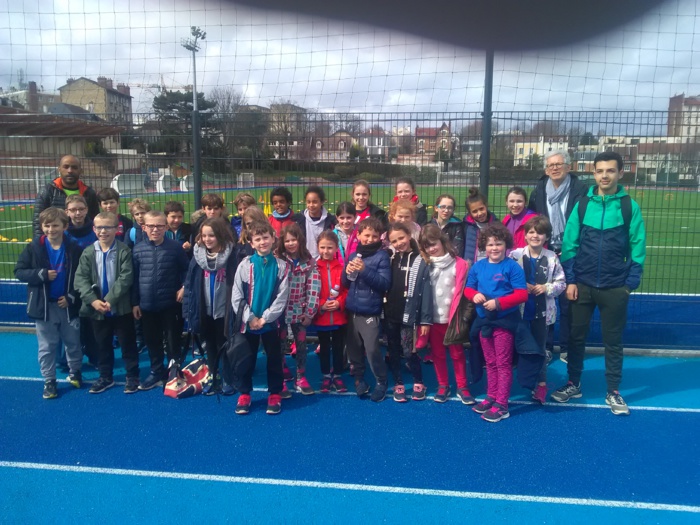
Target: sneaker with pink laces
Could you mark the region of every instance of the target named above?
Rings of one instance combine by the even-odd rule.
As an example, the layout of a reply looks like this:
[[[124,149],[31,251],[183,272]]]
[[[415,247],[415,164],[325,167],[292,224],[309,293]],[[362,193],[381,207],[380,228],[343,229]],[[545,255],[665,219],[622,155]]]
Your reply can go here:
[[[331,389],[333,383],[330,377],[324,377],[321,384],[320,391],[322,393],[329,393]]]
[[[281,413],[281,402],[282,400],[280,394],[270,394],[268,398],[268,403],[266,413],[270,415],[275,415]]]
[[[304,395],[313,395],[315,392],[313,388],[310,385],[308,381],[304,376],[300,376],[296,381],[295,386],[297,391]]]
[[[413,387],[412,395],[412,399],[418,401],[425,400],[427,395],[427,389],[424,384],[420,383],[415,383]]]
[[[393,389],[393,397],[394,401],[401,403],[407,402],[407,398],[406,393],[405,386],[401,384],[402,385],[396,384]]]
[[[546,385],[537,385],[536,389],[532,393],[532,398],[537,401],[541,404],[544,405],[546,401],[547,389]]]
[[[348,390],[341,377],[339,376],[334,376],[332,381],[333,383],[333,387],[337,393],[346,393]]]
[[[248,394],[241,394],[238,399],[237,404],[235,409],[235,413],[239,415],[245,415],[249,414],[250,410],[251,402],[251,396]]]
[[[290,399],[292,396],[292,392],[288,389],[287,385],[284,381],[283,384],[283,388],[279,395],[283,399]]]

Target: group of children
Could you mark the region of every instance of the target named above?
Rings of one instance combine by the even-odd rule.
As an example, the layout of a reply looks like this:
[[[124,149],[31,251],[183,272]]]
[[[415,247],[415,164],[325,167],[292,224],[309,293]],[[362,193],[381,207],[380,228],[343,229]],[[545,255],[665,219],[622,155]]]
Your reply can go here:
[[[125,394],[161,386],[167,380],[168,366],[183,358],[181,336],[184,327],[203,342],[211,375],[205,394],[239,394],[235,413],[248,414],[251,404],[252,380],[260,343],[267,356],[268,414],[278,414],[285,398],[291,397],[288,381],[304,396],[316,393],[307,379],[307,329],[312,326],[318,334],[322,392],[347,392],[343,376],[349,368],[357,395],[378,402],[386,397],[391,373],[394,401],[425,400],[427,394],[419,352],[429,347],[438,385],[433,400],[443,404],[452,394],[447,363],[450,356],[458,398],[491,423],[508,417],[516,327],[522,321],[526,322],[543,355],[548,328],[556,319],[555,297],[566,288],[564,273],[556,255],[545,247],[552,228],[547,218],[526,209],[527,195],[521,187],[510,188],[506,200],[509,213],[501,224],[489,210],[486,197],[473,187],[468,194],[464,221],[455,217],[456,199],[447,193],[437,197],[431,222],[410,178],[400,180],[388,213],[371,203],[370,184],[361,180],[354,183],[350,201],[339,204],[334,217],[326,208],[325,191],[316,185],[306,188],[304,212],[294,213],[291,192],[282,186],[271,191],[272,216],[266,218],[251,194],[240,193],[234,202],[238,214],[228,221],[220,195],[205,194],[191,226],[183,222],[185,208],[177,200],[167,203],[163,212],[151,210],[146,200],[135,199],[128,205],[135,223],[118,214],[119,194],[108,188],[97,193],[102,210],[94,219],[86,218],[87,207],[81,196],[67,198],[66,211],[49,207],[39,217],[44,235],[34,240],[19,257],[14,274],[29,285],[28,314],[36,320],[45,398],[57,397],[55,347],[63,341],[70,369],[68,380],[75,387],[82,386],[80,324],[91,328],[92,342],[82,338],[82,346],[96,364],[100,374],[89,393],[100,393],[114,385],[114,334],[118,338],[126,369]],[[466,354],[462,344],[444,344],[446,334],[457,313],[463,295],[477,306],[473,332],[482,349],[488,380],[487,396],[478,403],[469,391]],[[150,354],[150,374],[140,381],[137,328]],[[532,397],[543,404],[547,393],[545,358]],[[402,357],[414,382],[409,393],[402,378]],[[294,352],[295,376],[286,367],[285,353]],[[227,345],[236,340],[236,358],[225,358]],[[366,380],[366,362],[375,380],[372,390]],[[381,351],[380,334],[386,335],[387,357]]]

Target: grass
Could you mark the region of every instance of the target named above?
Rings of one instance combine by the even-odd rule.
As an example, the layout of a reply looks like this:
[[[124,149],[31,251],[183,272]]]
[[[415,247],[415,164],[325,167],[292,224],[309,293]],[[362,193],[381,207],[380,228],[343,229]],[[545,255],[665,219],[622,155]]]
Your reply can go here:
[[[650,293],[700,293],[700,273],[697,258],[700,254],[700,216],[696,212],[700,204],[700,193],[692,191],[644,188],[629,190],[630,194],[641,206],[647,233],[647,256],[643,281],[639,291]],[[0,204],[0,278],[12,278],[14,265],[27,240],[31,237],[31,224],[33,209],[31,204]],[[466,185],[420,186],[419,191],[421,199],[427,206],[430,215],[436,197],[444,192],[455,196],[458,206],[455,214],[461,218],[465,214],[464,201],[469,190]],[[193,195],[189,193],[163,194],[150,193],[145,196],[153,208],[162,209],[168,200],[178,200],[183,201],[187,214],[195,210]],[[338,204],[350,197],[350,184],[335,183],[324,185],[329,209],[333,214]],[[372,184],[372,201],[387,210],[395,191],[392,185]],[[506,212],[504,204],[507,186],[491,186],[489,196],[492,211],[502,218]],[[222,195],[230,211],[234,210],[233,201],[239,190],[206,188],[205,192],[215,192]],[[305,186],[288,184],[294,196],[294,210],[302,210]],[[269,188],[255,188],[250,191],[259,201],[269,201]],[[121,202],[121,212],[127,214],[127,197]]]

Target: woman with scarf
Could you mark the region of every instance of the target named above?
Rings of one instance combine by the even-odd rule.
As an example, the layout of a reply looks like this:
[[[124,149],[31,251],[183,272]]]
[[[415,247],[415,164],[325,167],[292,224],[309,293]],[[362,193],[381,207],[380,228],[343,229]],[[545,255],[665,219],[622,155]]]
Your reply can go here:
[[[335,216],[329,213],[324,206],[326,199],[324,190],[320,186],[312,185],[307,188],[305,195],[306,210],[301,214],[294,214],[293,219],[300,227],[306,238],[306,247],[313,258],[317,258],[319,254],[317,246],[318,237],[323,230],[332,230],[336,224],[336,220]]]

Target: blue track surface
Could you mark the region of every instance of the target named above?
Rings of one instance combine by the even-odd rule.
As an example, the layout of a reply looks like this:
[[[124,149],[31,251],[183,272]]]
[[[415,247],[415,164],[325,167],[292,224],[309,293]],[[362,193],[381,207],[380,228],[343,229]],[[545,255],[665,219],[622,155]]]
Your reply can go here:
[[[632,409],[631,417],[616,417],[600,406],[605,392],[601,356],[587,358],[583,381],[584,398],[575,406],[529,404],[527,393],[515,388],[510,419],[492,426],[455,400],[441,406],[431,401],[398,404],[388,400],[378,405],[349,395],[293,396],[277,418],[264,414],[266,393],[256,391],[250,417],[234,416],[235,398],[198,397],[175,402],[154,391],[125,396],[118,387],[96,396],[61,383],[59,400],[43,401],[33,335],[2,334],[0,361],[0,508],[4,509],[2,521],[27,522],[39,520],[43,508],[55,513],[56,522],[81,520],[123,523],[125,518],[164,520],[169,511],[238,523],[297,522],[312,523],[441,522],[447,519],[531,523],[582,522],[697,523],[700,518],[700,451],[697,437],[700,426],[700,360],[627,357],[622,392]],[[564,380],[564,365],[557,361],[550,368],[550,388]],[[318,361],[310,354],[308,370],[317,371]],[[264,376],[258,373],[255,387],[264,388]],[[483,393],[483,383],[472,388],[475,395]],[[86,368],[86,378],[97,375]],[[205,508],[192,507],[196,500]],[[313,385],[319,376],[310,374]],[[684,510],[668,506],[695,507]],[[648,508],[633,508],[639,502]]]

